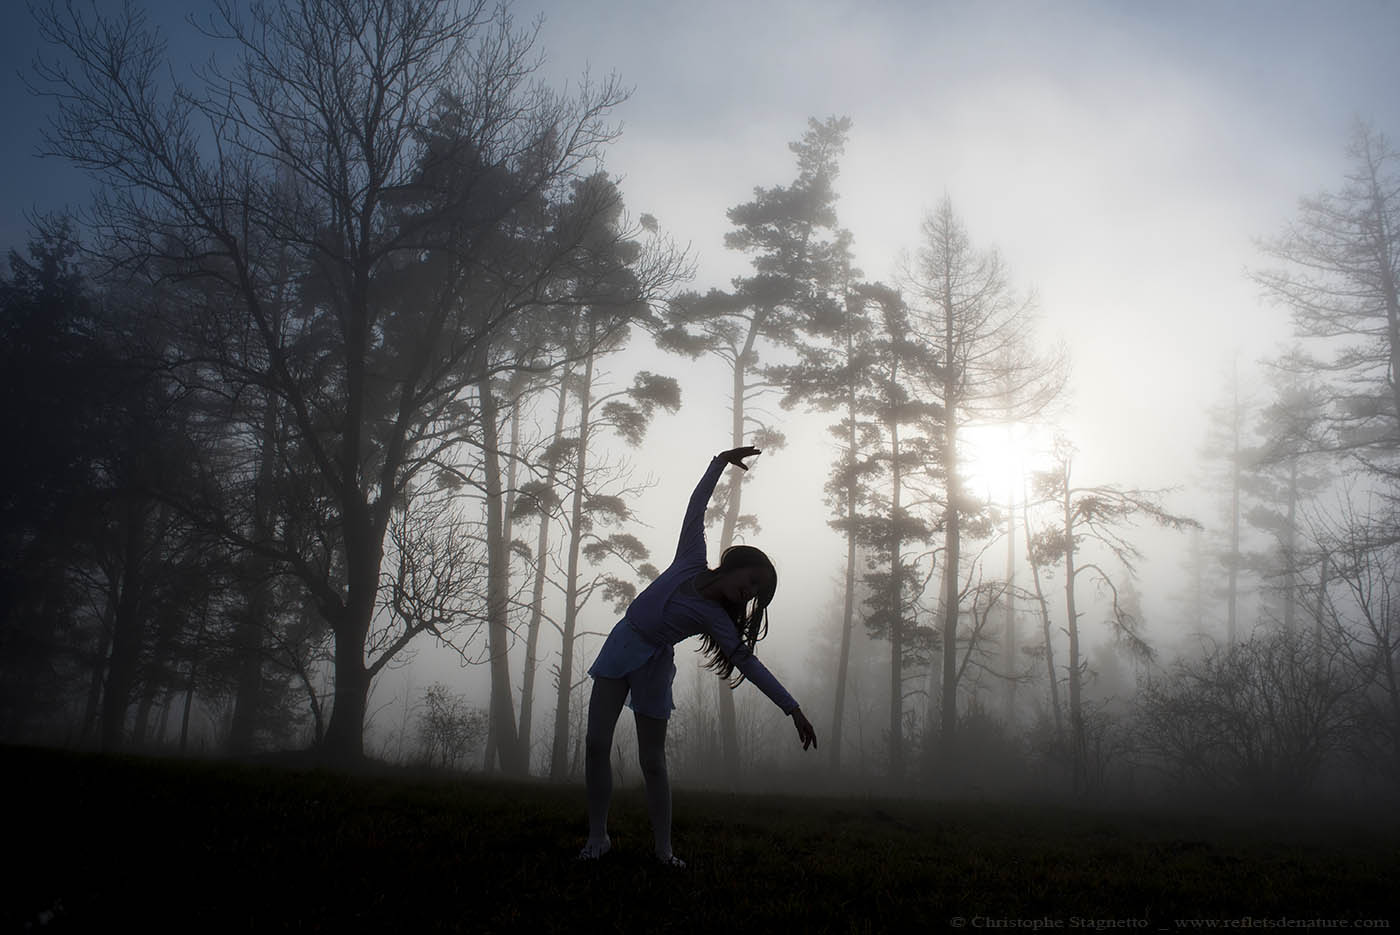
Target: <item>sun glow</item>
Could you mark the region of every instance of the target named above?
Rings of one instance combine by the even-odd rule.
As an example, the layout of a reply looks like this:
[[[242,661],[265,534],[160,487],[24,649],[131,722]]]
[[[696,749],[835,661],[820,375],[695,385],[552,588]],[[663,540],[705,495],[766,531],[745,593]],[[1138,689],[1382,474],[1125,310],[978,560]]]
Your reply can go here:
[[[1009,425],[978,426],[963,430],[960,435],[960,461],[967,492],[973,496],[1004,503],[1013,496],[1018,500],[1023,496],[1023,474],[1027,467],[1027,433],[1022,425],[1014,423]]]

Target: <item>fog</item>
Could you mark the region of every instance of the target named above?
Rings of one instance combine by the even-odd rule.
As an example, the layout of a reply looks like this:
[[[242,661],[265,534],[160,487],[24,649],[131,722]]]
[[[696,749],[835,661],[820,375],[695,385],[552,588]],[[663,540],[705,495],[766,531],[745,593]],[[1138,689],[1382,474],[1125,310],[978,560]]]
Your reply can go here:
[[[923,223],[946,209],[964,240],[967,278],[998,257],[994,343],[1034,356],[1057,391],[1008,420],[975,395],[958,406],[959,449],[950,456],[939,362],[906,379],[914,401],[936,409],[909,424],[908,533],[895,550],[907,567],[899,626],[909,628],[899,732],[891,729],[890,640],[879,628],[891,424],[868,407],[870,459],[839,743],[802,751],[785,716],[749,683],[733,691],[737,727],[725,737],[718,684],[689,640],[678,645],[669,751],[675,783],[726,788],[1160,800],[1169,794],[1341,798],[1394,789],[1400,766],[1399,635],[1388,595],[1395,580],[1395,279],[1400,262],[1398,7],[1382,4],[1169,4],[518,3],[510,7],[516,29],[537,24],[534,79],[600,111],[555,115],[587,140],[552,173],[502,159],[549,203],[497,240],[479,280],[431,265],[479,243],[396,240],[365,273],[365,304],[387,309],[365,332],[377,396],[427,385],[439,391],[402,438],[391,406],[367,409],[353,484],[333,464],[354,420],[334,407],[354,355],[316,329],[346,322],[360,280],[328,272],[319,192],[256,118],[218,145],[218,104],[196,107],[188,149],[260,198],[251,236],[219,240],[240,197],[216,186],[189,194],[117,139],[61,110],[104,104],[65,85],[77,53],[44,44],[32,19],[12,10],[6,58],[64,63],[6,78],[2,235],[20,260],[7,277],[4,355],[11,368],[9,430],[41,453],[12,464],[5,548],[5,624],[27,648],[3,704],[5,740],[219,755],[306,747],[409,764],[580,781],[588,666],[621,612],[601,574],[640,590],[669,559],[689,494],[715,452],[749,442],[766,449],[746,475],[736,538],[770,554],[780,582],[757,654],[800,702],[822,742],[833,736],[848,553],[826,486],[840,458],[840,412],[783,398],[805,350],[839,343],[813,323],[822,307],[877,317],[888,286],[916,324],[905,334],[939,360],[935,301],[919,298]],[[645,413],[635,445],[596,410],[589,480],[592,526],[571,522],[563,459],[548,457],[564,368],[577,379],[589,360],[592,406],[611,395]],[[748,431],[732,437],[733,337],[696,356],[674,352],[678,333],[699,341],[712,289],[738,297],[732,323],[771,313],[749,362]],[[46,370],[38,339],[57,285],[26,252],[67,211],[74,253],[49,253],[75,279],[60,334],[86,343]],[[232,49],[181,20],[184,5],[149,3],[178,80],[200,88],[195,65],[234,62]],[[366,599],[353,516],[330,477],[386,506]],[[409,132],[382,210],[431,213],[414,199],[441,179],[415,170]],[[346,715],[344,645],[369,600],[360,714]],[[533,601],[538,516],[523,507],[555,478],[544,604]],[[962,525],[954,637],[945,643],[947,530],[954,503]],[[515,752],[531,616],[540,610],[529,747]],[[803,136],[850,118],[816,177],[800,174]],[[144,445],[193,470],[137,462],[114,427],[139,410]],[[725,243],[744,229],[728,212],[753,202],[771,224],[749,253]],[[627,390],[641,371],[675,379],[679,409]],[[567,733],[555,729],[563,633],[573,639]],[[577,621],[566,610],[569,529],[580,531],[579,592]],[[634,535],[646,557],[586,549],[586,535]],[[544,259],[531,252],[573,219],[585,232]],[[127,364],[156,387],[88,406],[104,385],[136,386]],[[631,729],[624,717],[616,768],[637,780]],[[585,306],[607,319],[586,341],[568,316]],[[413,134],[445,133],[426,94]],[[576,440],[584,409],[575,381],[563,434]],[[1065,558],[1078,561],[1075,620],[1066,611]],[[427,377],[401,378],[416,356],[450,361]],[[96,384],[60,392],[44,379],[88,372]],[[519,329],[521,347],[496,351],[499,320]],[[618,211],[587,199],[595,169]],[[950,496],[943,457],[953,459],[966,501]],[[470,315],[486,306],[514,309],[489,327]],[[847,231],[847,268],[823,253]],[[285,322],[249,310],[286,299]],[[719,517],[707,529],[712,564],[723,536]],[[418,249],[419,274],[390,266]],[[786,300],[753,299],[780,280]],[[242,146],[248,166],[217,161]],[[1072,484],[1045,476],[1072,463]]]

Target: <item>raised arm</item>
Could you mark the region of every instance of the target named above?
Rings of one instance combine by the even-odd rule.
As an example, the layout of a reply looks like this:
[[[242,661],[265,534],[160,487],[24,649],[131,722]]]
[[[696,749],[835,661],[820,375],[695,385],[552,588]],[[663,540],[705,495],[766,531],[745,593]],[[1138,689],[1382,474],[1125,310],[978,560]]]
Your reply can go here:
[[[675,558],[678,561],[689,553],[697,553],[702,562],[705,554],[704,530],[704,517],[705,511],[726,462],[716,456],[711,461],[692,494],[681,527]]]
[[[690,498],[682,524],[675,558],[679,559],[689,552],[698,552],[700,559],[704,559],[704,513],[725,464],[733,464],[747,471],[742,459],[760,454],[759,449],[748,446],[720,452],[713,458]]]

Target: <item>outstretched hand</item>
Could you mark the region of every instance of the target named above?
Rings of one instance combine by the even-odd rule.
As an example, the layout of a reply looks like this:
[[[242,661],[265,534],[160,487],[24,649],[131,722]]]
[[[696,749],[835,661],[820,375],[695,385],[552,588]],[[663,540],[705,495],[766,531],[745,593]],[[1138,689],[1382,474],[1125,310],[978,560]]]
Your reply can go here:
[[[798,708],[792,712],[792,717],[797,730],[799,739],[802,743],[804,750],[817,747],[817,740],[814,729],[811,724]]]
[[[721,452],[718,456],[721,460],[747,471],[748,467],[742,459],[759,455],[761,450],[751,446],[745,446]]]

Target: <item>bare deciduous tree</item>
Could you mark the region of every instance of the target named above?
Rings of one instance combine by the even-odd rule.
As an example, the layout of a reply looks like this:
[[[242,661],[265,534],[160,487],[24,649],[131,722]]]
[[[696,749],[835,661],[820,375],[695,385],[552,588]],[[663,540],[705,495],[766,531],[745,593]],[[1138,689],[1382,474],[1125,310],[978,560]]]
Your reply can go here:
[[[223,486],[235,490],[264,444],[260,400],[275,396],[285,417],[295,496],[316,506],[310,514],[280,506],[281,521],[261,531],[248,514],[249,498],[227,497],[219,507],[188,503],[240,547],[266,557],[302,581],[335,635],[335,700],[323,747],[334,760],[359,758],[370,672],[365,645],[377,604],[385,538],[395,506],[420,472],[440,462],[492,417],[474,418],[475,387],[490,374],[516,365],[547,369],[562,357],[542,348],[526,363],[495,338],[519,317],[556,302],[585,303],[579,283],[598,284],[597,219],[615,211],[615,192],[575,198],[569,188],[616,133],[607,116],[625,95],[616,82],[582,83],[576,98],[563,97],[534,81],[536,32],[516,29],[506,8],[477,0],[336,0],[258,4],[244,12],[227,0],[218,0],[204,31],[233,55],[196,73],[192,86],[167,81],[165,44],[131,7],[113,17],[52,5],[38,14],[54,56],[37,64],[37,81],[56,101],[48,149],[92,173],[103,188],[90,217],[113,267],[181,282],[186,289],[175,348],[191,390],[225,401],[223,441],[231,453]],[[634,255],[633,304],[671,274],[664,261],[650,267]],[[504,658],[504,600],[487,602],[495,653]],[[504,735],[516,768],[514,716]]]
[[[1334,647],[1315,644],[1309,637],[1277,631],[1208,651],[1199,658],[1180,660],[1168,674],[1151,680],[1141,690],[1136,721],[1136,749],[1175,780],[1176,787],[1259,796],[1271,801],[1308,792],[1328,758],[1343,749],[1355,724],[1358,682]]]
[[[447,686],[439,682],[429,686],[424,693],[424,709],[418,718],[418,731],[422,755],[428,765],[438,765],[449,769],[457,767],[471,751],[483,744],[487,731],[487,713],[469,705],[464,697],[450,691]]]
[[[1315,646],[1334,649],[1365,686],[1364,709],[1367,727],[1359,736],[1366,759],[1392,777],[1400,776],[1400,587],[1400,537],[1395,536],[1393,516],[1389,510],[1363,507],[1365,495],[1351,489],[1343,493],[1333,516],[1319,514],[1312,521],[1311,535],[1322,565],[1311,606],[1315,621],[1311,638]]]
[[[1196,521],[1167,511],[1160,502],[1164,492],[1122,488],[1116,485],[1075,486],[1072,479],[1073,447],[1061,440],[1056,447],[1054,468],[1034,475],[1035,495],[1041,503],[1055,504],[1058,520],[1029,536],[1033,567],[1064,563],[1065,626],[1068,638],[1068,704],[1074,788],[1083,791],[1087,777],[1088,753],[1083,694],[1084,654],[1081,648],[1080,612],[1077,587],[1082,575],[1107,592],[1111,600],[1110,623],[1119,639],[1140,655],[1151,655],[1150,647],[1139,637],[1131,610],[1120,599],[1119,590],[1102,560],[1110,561],[1129,575],[1135,574],[1141,550],[1125,535],[1127,527],[1143,520],[1171,529],[1197,528]]]
[[[941,522],[943,532],[941,738],[950,751],[957,723],[956,707],[959,671],[957,650],[963,525],[979,508],[963,488],[961,433],[972,425],[1017,422],[1037,417],[1057,399],[1067,380],[1068,370],[1063,351],[1039,352],[1032,341],[1034,298],[1015,295],[998,252],[976,250],[947,196],[923,222],[920,245],[901,276],[911,304],[913,331],[928,348],[933,367],[916,376],[923,398],[935,407],[935,450],[945,491]]]

